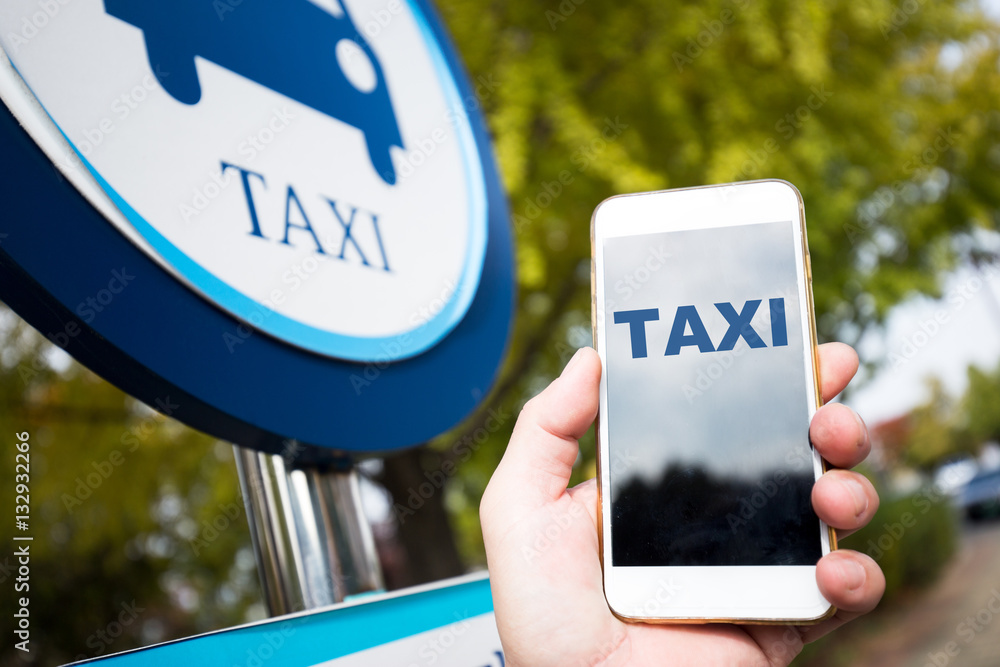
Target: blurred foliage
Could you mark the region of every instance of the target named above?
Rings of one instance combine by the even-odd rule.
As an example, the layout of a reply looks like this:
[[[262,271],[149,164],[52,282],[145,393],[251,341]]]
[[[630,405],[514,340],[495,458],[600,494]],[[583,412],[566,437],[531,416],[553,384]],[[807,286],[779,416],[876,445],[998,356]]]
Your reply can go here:
[[[968,387],[961,400],[961,410],[963,417],[963,427],[967,432],[970,439],[978,443],[992,442],[1000,443],[1000,363],[992,372],[986,372],[974,366],[968,368]]]
[[[479,2],[440,0],[436,3],[463,57],[487,118],[510,203],[517,248],[518,312],[506,364],[481,411],[433,443],[421,466],[442,471],[444,461],[461,462],[443,496],[466,565],[484,565],[477,510],[481,494],[502,453],[521,404],[555,377],[576,348],[591,343],[589,219],[601,199],[623,192],[768,177],[785,178],[800,188],[806,204],[820,335],[852,342],[912,292],[938,294],[940,277],[965,259],[981,259],[976,229],[997,228],[1000,217],[1000,82],[996,29],[971,2],[914,3],[912,13],[886,0],[744,0],[603,2],[594,0]],[[243,518],[195,549],[193,541],[233,503],[242,511],[229,449],[153,413],[65,359],[11,318],[4,318],[0,362],[0,421],[5,433],[32,431],[32,510],[37,549],[32,584],[34,627],[56,661],[97,651],[87,640],[118,616],[122,602],[146,608],[109,650],[229,625],[261,612]],[[116,449],[125,459],[78,507],[62,500]],[[593,432],[585,437],[574,480],[594,475]],[[121,438],[143,422],[153,426],[134,451]],[[978,415],[967,424],[970,433],[996,433],[997,422]],[[923,566],[900,564],[899,587],[927,571]],[[479,431],[473,455],[466,462],[456,444]],[[929,531],[937,515],[927,514],[911,532]],[[890,561],[912,549],[891,551]]]
[[[957,547],[956,527],[962,524],[948,497],[928,486],[911,495],[885,499],[870,524],[842,541],[840,546],[869,554],[878,562],[886,577],[886,592],[883,603],[890,604],[906,589],[920,588],[932,583]]]
[[[941,383],[936,380],[930,380],[931,398],[925,403],[912,410],[907,417],[909,431],[902,462],[927,470],[933,469],[937,464],[961,454],[974,454],[980,443],[973,443],[967,436],[966,431],[959,426],[963,416],[956,401],[947,395]]]
[[[30,515],[28,535],[34,538],[31,544],[30,605],[33,654],[26,656],[6,641],[0,652],[0,664],[24,664],[27,656],[42,664],[55,664],[126,649],[244,622],[248,614],[261,616],[256,569],[248,538],[231,448],[156,413],[73,362],[5,308],[0,313],[0,426],[10,467],[0,491],[2,506],[13,507],[13,433],[30,432]],[[3,586],[12,586],[14,559],[9,550],[0,570]],[[0,523],[0,541],[10,545],[15,526],[8,520]]]
[[[605,197],[623,192],[770,177],[787,179],[801,190],[806,205],[820,338],[854,342],[865,330],[882,322],[890,307],[915,293],[939,296],[941,275],[963,262],[991,259],[977,240],[977,230],[1000,227],[1000,80],[997,29],[969,2],[920,3],[909,13],[893,2],[787,1],[631,2],[474,3],[440,0],[438,5],[464,57],[494,136],[497,156],[508,191],[518,252],[519,313],[507,363],[483,411],[432,445],[446,459],[456,441],[485,424],[485,410],[496,406],[513,412],[557,375],[576,347],[590,343],[590,215]],[[448,488],[454,520],[463,554],[468,563],[484,563],[476,513],[480,496],[514,426],[511,418],[465,463]],[[574,482],[595,474],[593,432],[585,436]]]
[[[957,398],[949,396],[939,381],[933,379],[929,380],[931,395],[927,402],[913,409],[894,426],[894,433],[883,444],[888,464],[904,464],[929,472],[949,461],[978,455],[986,442],[1000,443],[1000,364],[994,369],[987,372],[973,365],[967,368],[968,382],[963,394]],[[877,437],[880,429],[876,427]]]

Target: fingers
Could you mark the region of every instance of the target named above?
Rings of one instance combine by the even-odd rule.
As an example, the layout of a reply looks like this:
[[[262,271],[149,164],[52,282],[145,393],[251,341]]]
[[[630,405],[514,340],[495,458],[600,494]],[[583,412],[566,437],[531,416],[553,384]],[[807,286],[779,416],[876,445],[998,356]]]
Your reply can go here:
[[[841,343],[829,343],[818,346],[822,401],[826,402],[832,399],[844,389],[857,371],[859,364],[858,354],[848,345]]]
[[[821,593],[842,612],[862,614],[868,612],[876,607],[884,591],[885,583],[884,576],[875,561],[865,554],[849,550],[839,550],[829,554],[817,564],[817,580]]]
[[[823,475],[813,488],[812,501],[818,516],[829,525],[838,530],[838,537],[845,537],[870,522],[879,504],[878,495],[871,483],[862,475],[841,470],[832,470]],[[862,462],[870,452],[871,446],[868,429],[858,414],[846,405],[833,403],[824,406],[817,411],[810,425],[810,441],[825,460],[837,468],[850,468]],[[838,392],[842,389],[841,380],[849,380],[857,367],[857,357],[851,348],[836,343],[821,347],[821,359],[825,369],[832,369],[824,375],[824,396],[829,392]]]
[[[851,550],[839,550],[826,555],[817,565],[817,582],[824,597],[838,609],[834,616],[815,625],[799,628],[804,642],[814,641],[847,622],[874,609],[885,590],[885,578],[878,565],[870,557]],[[862,475],[846,470],[831,470],[823,475],[813,487],[812,502],[817,515],[843,537],[866,525],[873,517],[879,506],[879,498],[872,484]],[[810,441],[827,462],[839,468],[850,468],[862,462],[870,452],[871,446],[868,431],[863,421],[852,409],[840,404],[829,404],[818,410],[810,425]],[[818,346],[822,401],[830,401],[846,387],[857,371],[860,362],[856,353],[850,346],[839,343],[831,343]]]
[[[812,496],[813,507],[820,519],[838,531],[838,538],[843,538],[867,524],[873,517],[879,506],[879,497],[872,484],[862,474],[841,470],[832,470],[823,475],[813,487]]]
[[[875,561],[863,554],[848,550],[838,550],[827,555],[818,562],[816,576],[820,590],[826,599],[838,609],[834,616],[816,625],[801,628],[804,641],[809,642],[819,638],[847,622],[870,611],[876,607],[881,598],[885,588],[885,578]]]
[[[871,448],[868,430],[860,416],[852,409],[842,404],[834,403],[823,406],[817,411],[810,425],[810,440],[822,457],[835,467],[844,468],[851,468],[863,461],[869,453]]]
[[[580,349],[567,365],[561,376],[552,382],[546,389],[527,403],[519,416],[506,451],[490,482],[487,492],[505,501],[541,505],[559,497],[566,489],[578,451],[578,438],[583,435],[595,419],[598,405],[601,364],[596,352],[590,347]]]

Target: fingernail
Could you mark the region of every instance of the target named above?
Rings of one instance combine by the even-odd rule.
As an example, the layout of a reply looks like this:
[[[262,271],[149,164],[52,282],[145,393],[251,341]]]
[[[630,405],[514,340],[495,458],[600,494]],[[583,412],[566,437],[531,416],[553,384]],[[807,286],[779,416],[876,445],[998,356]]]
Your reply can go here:
[[[867,511],[869,504],[869,498],[864,486],[858,481],[847,477],[845,484],[854,502],[855,512],[855,517],[860,517]]]
[[[840,568],[843,581],[849,591],[855,591],[865,583],[867,576],[865,569],[858,563],[847,558],[841,558]]]
[[[864,421],[861,417],[858,412],[852,409],[852,412],[858,425],[860,437],[859,441],[859,445],[864,442],[864,438],[867,428]]]
[[[560,376],[560,377],[565,376],[578,361],[583,351],[583,348],[579,348],[564,368]]]

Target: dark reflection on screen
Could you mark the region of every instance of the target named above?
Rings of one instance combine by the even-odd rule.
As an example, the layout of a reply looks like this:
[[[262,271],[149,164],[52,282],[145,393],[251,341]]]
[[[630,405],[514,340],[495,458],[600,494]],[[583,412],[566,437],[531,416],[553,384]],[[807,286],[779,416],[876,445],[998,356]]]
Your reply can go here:
[[[816,564],[821,555],[817,534],[818,519],[811,507],[810,493],[814,482],[812,474],[791,474],[781,469],[766,473],[755,481],[715,476],[698,467],[671,466],[657,484],[648,484],[638,477],[622,481],[613,508],[612,558],[615,566],[683,566],[706,565],[736,566]]]
[[[821,526],[810,505],[813,456],[808,440],[809,414],[806,367],[808,355],[802,327],[793,220],[752,225],[610,238],[604,241],[608,450],[610,455],[612,563],[616,566],[691,566],[815,565],[821,554]]]

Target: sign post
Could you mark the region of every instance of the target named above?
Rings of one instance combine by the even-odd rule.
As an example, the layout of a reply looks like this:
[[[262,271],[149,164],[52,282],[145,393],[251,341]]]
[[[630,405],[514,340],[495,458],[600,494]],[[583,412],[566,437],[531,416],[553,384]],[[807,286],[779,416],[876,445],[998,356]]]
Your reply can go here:
[[[327,606],[353,595],[382,590],[383,582],[371,530],[361,505],[357,471],[353,466],[337,467],[310,464],[290,466],[284,457],[234,446],[238,472],[266,604],[271,615],[275,616]]]

